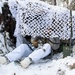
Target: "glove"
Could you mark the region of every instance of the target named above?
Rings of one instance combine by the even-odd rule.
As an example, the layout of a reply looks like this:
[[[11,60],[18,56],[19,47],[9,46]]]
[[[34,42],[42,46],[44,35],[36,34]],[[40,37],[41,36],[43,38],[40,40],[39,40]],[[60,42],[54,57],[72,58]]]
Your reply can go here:
[[[20,62],[20,63],[23,68],[26,68],[33,62],[29,59],[31,58],[26,57],[28,58],[26,58]]]
[[[7,61],[6,57],[2,56],[0,56],[0,64],[5,64]]]

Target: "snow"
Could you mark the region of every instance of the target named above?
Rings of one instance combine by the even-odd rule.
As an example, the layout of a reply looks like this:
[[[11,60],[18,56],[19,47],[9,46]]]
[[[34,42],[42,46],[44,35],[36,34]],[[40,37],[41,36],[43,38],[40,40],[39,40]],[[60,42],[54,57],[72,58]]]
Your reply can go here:
[[[9,35],[6,31],[6,44],[7,44],[5,47],[5,41],[4,37],[5,33],[0,33],[0,52],[5,54],[13,50],[14,48],[14,46],[11,47],[9,46],[11,43],[9,39],[10,39],[8,35]],[[6,47],[7,46],[7,49]]]
[[[1,1],[0,2],[0,13],[2,13],[2,7],[3,5]]]
[[[51,59],[42,59],[37,62],[36,62],[32,64],[27,68],[25,69],[21,67],[19,63],[15,62],[10,62],[12,63],[1,65],[0,63],[0,75],[75,75],[75,68],[70,68],[70,65],[73,65],[75,62],[75,45],[73,48],[73,52],[72,56],[69,56],[65,58],[63,58],[63,53],[59,53],[54,55]],[[5,53],[9,52],[13,50],[13,47],[10,47],[9,44],[10,41],[7,39],[9,39],[8,35],[10,34],[6,33],[7,38],[6,36],[7,44],[8,51],[6,48],[4,41],[4,33],[0,33],[0,51],[3,51]],[[13,14],[13,17],[17,17],[14,15],[18,12],[15,12],[15,14]]]
[[[40,60],[39,62],[38,62],[30,65],[27,69],[23,69],[20,65],[20,64],[14,62],[8,63],[10,64],[0,65],[0,75],[74,75],[75,71],[75,69],[71,69],[67,66],[74,63],[75,61],[75,59],[71,58],[73,57],[65,57],[67,58],[62,59],[64,58],[57,59],[59,60],[53,59]],[[54,55],[57,56],[58,58],[58,55]]]

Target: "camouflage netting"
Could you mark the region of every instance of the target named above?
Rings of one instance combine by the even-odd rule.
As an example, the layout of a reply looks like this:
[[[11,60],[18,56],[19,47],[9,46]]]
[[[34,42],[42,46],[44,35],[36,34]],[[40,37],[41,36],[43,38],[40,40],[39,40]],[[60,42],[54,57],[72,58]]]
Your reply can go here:
[[[15,2],[12,1],[11,3],[9,0],[9,6],[12,13],[14,18],[15,16],[17,23],[16,25],[20,26],[19,27],[19,33],[24,36],[27,35],[37,36],[38,35],[49,38],[52,37],[56,36],[56,35],[61,39],[66,40],[64,39],[68,39],[70,38],[71,30],[70,15],[70,10],[69,10],[66,8],[56,6],[52,6],[46,3],[39,1],[35,2],[37,1],[17,1],[17,2],[14,0]],[[73,24],[73,40],[75,37],[75,11],[71,12],[73,13],[73,18],[72,16],[73,22],[72,22]]]

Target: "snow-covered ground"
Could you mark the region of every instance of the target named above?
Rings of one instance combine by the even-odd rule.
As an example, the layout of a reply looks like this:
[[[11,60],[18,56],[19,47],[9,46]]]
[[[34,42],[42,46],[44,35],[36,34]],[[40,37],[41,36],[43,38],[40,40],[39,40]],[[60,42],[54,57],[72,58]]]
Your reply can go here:
[[[74,75],[75,73],[75,69],[74,68],[70,69],[69,65],[71,64],[71,66],[74,62],[75,64],[75,60],[71,57],[68,57],[63,59],[62,57],[61,59],[62,53],[55,55],[53,59],[40,60],[39,62],[32,64],[26,69],[24,69],[20,66],[21,65],[14,62],[8,63],[10,64],[0,65],[0,75]]]
[[[74,52],[72,56],[73,57],[69,56],[65,58],[63,58],[63,53],[57,53],[59,54],[55,54],[51,59],[42,59],[39,61],[32,64],[27,68],[25,69],[21,67],[19,63],[15,62],[10,62],[12,63],[1,65],[0,63],[0,75],[74,75],[75,73],[75,64],[74,66],[75,61],[75,57],[74,54],[75,54]],[[0,32],[0,39],[2,42],[0,42],[0,47],[2,43],[5,44],[3,43],[4,41],[2,40],[5,40],[1,38],[3,38],[3,36]],[[1,47],[0,48],[5,49],[5,46],[3,46]],[[73,52],[75,48],[75,47],[74,45]],[[9,49],[9,45],[8,48],[9,50],[11,47]]]

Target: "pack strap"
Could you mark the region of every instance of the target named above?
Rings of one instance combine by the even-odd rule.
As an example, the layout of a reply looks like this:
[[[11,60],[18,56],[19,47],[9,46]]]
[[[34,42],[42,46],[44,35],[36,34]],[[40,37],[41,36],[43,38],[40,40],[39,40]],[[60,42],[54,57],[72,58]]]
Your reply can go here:
[[[24,38],[25,45],[26,44],[27,44],[29,48],[33,51],[34,51],[28,41]]]

